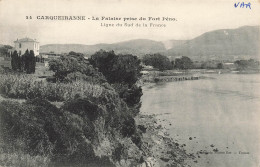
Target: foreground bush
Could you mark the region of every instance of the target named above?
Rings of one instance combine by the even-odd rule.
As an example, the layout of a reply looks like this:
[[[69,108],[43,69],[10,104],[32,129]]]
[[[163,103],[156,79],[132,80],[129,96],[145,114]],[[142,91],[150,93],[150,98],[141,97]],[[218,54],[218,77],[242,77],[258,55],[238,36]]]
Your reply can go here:
[[[27,104],[21,104],[17,102],[3,101],[0,106],[1,132],[1,138],[5,144],[4,149],[12,150],[15,149],[22,151],[27,154],[34,155],[51,155],[53,151],[54,147],[54,143],[51,143],[48,132],[47,133],[46,129],[51,120],[51,116],[58,113],[58,109],[50,104],[47,103],[43,104],[47,106],[43,107]]]
[[[125,157],[129,156],[127,150],[128,147],[136,148],[140,140],[136,140],[136,127],[135,122],[128,110],[127,105],[121,100],[116,92],[112,91],[104,91],[101,96],[89,98],[85,97],[67,101],[61,108],[58,108],[47,101],[40,98],[29,100],[23,103],[8,101],[2,101],[0,104],[0,141],[4,142],[0,146],[4,153],[27,155],[33,156],[48,157],[54,162],[79,163],[83,164],[100,163],[99,165],[109,164],[113,164]],[[119,155],[116,153],[119,147],[122,153]],[[123,149],[121,143],[125,141]],[[131,142],[131,136],[133,136]]]
[[[132,115],[135,116],[140,112],[141,102],[141,96],[143,95],[142,90],[142,88],[135,85],[132,85],[130,88],[129,86],[124,84],[116,83],[117,84],[112,84],[112,86],[116,91],[119,95],[121,99],[123,99],[126,103],[128,107],[131,111]]]

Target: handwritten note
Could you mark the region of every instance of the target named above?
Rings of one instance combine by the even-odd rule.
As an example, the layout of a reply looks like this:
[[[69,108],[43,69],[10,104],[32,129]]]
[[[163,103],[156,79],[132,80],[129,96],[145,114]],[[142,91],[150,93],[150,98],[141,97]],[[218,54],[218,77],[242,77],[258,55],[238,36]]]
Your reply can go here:
[[[249,1],[248,3],[242,2],[238,2],[234,4],[234,7],[237,8],[246,8],[251,9],[251,4]]]

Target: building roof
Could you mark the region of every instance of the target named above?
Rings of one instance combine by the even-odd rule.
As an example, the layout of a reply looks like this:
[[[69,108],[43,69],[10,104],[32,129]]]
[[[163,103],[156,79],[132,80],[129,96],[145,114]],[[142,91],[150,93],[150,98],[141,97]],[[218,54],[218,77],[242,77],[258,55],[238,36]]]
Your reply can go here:
[[[35,42],[39,43],[35,40],[37,39],[25,38],[21,38],[23,39],[18,39],[15,41],[14,42],[14,43],[19,42]]]

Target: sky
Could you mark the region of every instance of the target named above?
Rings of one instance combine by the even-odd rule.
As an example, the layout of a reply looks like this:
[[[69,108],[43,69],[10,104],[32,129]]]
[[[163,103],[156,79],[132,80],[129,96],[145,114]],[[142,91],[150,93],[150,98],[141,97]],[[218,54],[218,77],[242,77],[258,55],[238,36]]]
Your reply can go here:
[[[260,25],[260,0],[244,0],[245,3],[251,2],[251,9],[247,8],[234,7],[234,4],[243,1],[231,0],[142,0],[133,0],[129,1],[123,0],[113,0],[109,1],[101,0],[35,0],[0,0],[0,44],[8,44],[13,45],[14,40],[26,37],[37,39],[41,45],[48,44],[86,44],[90,45],[100,43],[112,43],[134,39],[149,39],[159,41],[192,39],[206,32],[219,29],[232,29],[247,25]],[[36,16],[85,16],[86,18],[99,17],[128,17],[137,18],[158,17],[162,20],[162,17],[176,18],[178,21],[126,21],[105,21],[88,19],[83,21],[74,20],[74,21],[62,20],[38,20]],[[148,24],[148,27],[124,27],[125,23],[131,24],[132,23]],[[167,27],[149,27],[149,23],[156,24],[165,24]],[[103,24],[114,24],[115,27],[105,27],[100,25]],[[118,23],[123,24],[122,28],[115,26]],[[32,19],[26,19],[26,16],[32,16]]]

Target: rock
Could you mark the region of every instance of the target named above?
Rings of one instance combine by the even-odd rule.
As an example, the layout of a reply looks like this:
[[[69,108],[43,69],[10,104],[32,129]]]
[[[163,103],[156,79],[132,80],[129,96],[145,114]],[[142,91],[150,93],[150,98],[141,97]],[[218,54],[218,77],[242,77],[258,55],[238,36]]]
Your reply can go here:
[[[171,159],[168,158],[160,158],[162,161],[167,162]]]
[[[148,129],[143,125],[138,125],[138,128],[143,132],[141,133],[146,133],[146,129]]]
[[[218,152],[219,150],[217,148],[212,150],[215,152]]]
[[[148,157],[145,162],[146,166],[147,167],[160,167],[160,166],[156,159],[152,157]]]

